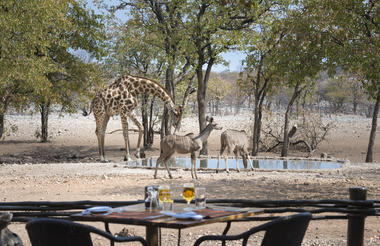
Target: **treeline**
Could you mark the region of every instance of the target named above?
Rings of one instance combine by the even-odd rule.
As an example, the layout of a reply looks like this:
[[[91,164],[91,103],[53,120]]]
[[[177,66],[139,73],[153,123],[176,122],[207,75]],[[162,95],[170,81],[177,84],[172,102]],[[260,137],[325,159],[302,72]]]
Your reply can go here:
[[[254,115],[253,134],[253,154],[258,155],[263,109],[271,103],[279,103],[284,109],[283,146],[281,155],[286,156],[289,143],[289,124],[292,110],[295,106],[316,103],[328,100],[331,109],[340,110],[344,102],[352,94],[344,95],[352,88],[361,88],[354,93],[353,105],[357,105],[363,97],[373,103],[372,122],[366,161],[372,161],[380,98],[380,2],[373,0],[366,1],[304,0],[236,0],[215,1],[211,0],[167,1],[145,0],[113,1],[114,5],[104,0],[95,1],[103,12],[96,14],[87,6],[85,1],[73,0],[54,1],[10,0],[0,3],[0,43],[0,135],[4,127],[4,117],[9,107],[21,110],[33,104],[41,114],[42,125],[46,124],[51,105],[60,105],[63,110],[70,111],[87,100],[94,92],[119,75],[126,73],[144,76],[160,81],[173,96],[177,104],[187,105],[196,88],[195,105],[201,130],[205,129],[207,108],[211,101],[217,111],[226,91],[233,91],[234,96],[228,100],[236,100],[236,105],[242,105],[247,101]],[[224,63],[221,53],[236,48],[246,54],[241,73],[237,77],[237,83],[229,87],[216,77],[211,77],[211,71],[214,65]],[[148,131],[155,119],[149,111],[155,103],[153,98],[142,96],[144,130]],[[161,121],[161,135],[171,134],[168,113],[165,108]],[[124,21],[116,21],[115,14],[125,16]],[[200,153],[207,154],[207,142]],[[326,86],[318,87],[324,84],[320,81],[329,81]],[[42,132],[42,140],[46,139],[46,133]]]
[[[296,101],[293,109],[296,114],[300,114],[303,110],[323,114],[355,114],[367,117],[372,117],[374,101],[366,95],[364,88],[361,86],[361,82],[351,75],[339,71],[336,76],[329,77],[326,72],[321,72],[315,81],[314,85],[303,93]],[[252,93],[244,92],[244,89],[239,86],[240,77],[245,73],[233,72],[227,70],[219,73],[211,73],[207,96],[208,108],[208,112],[213,115],[235,115],[241,113],[254,113],[252,106],[254,102]],[[264,103],[267,110],[276,111],[280,111],[285,109],[290,99],[290,93],[289,89],[280,87],[267,97]],[[192,113],[197,113],[194,105],[196,105],[196,99],[194,95],[189,102]]]

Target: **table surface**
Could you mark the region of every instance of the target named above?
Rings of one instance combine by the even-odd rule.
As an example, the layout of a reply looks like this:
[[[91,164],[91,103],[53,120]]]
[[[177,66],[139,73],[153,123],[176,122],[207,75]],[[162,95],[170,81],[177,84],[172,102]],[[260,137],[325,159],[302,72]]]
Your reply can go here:
[[[112,223],[136,225],[148,226],[153,227],[172,228],[181,229],[196,226],[214,223],[234,220],[257,215],[263,213],[263,209],[241,208],[236,208],[217,206],[208,206],[202,209],[194,209],[193,211],[204,216],[203,220],[189,220],[191,219],[182,220],[176,219],[172,217],[161,214],[159,210],[148,211],[145,207],[145,203],[140,203],[142,204],[131,205],[112,209],[111,212],[103,213],[84,214],[80,213],[71,215],[71,219],[79,221],[100,221],[108,223]],[[173,212],[184,212],[183,208],[187,205],[183,204],[174,203],[174,208]]]

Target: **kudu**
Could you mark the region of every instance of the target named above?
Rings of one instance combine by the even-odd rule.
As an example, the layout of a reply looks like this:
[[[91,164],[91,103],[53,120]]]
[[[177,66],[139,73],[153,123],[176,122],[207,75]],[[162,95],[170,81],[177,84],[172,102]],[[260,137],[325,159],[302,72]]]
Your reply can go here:
[[[174,135],[168,135],[163,138],[160,143],[160,156],[157,160],[155,169],[154,178],[157,178],[157,172],[159,164],[163,162],[166,168],[170,178],[173,178],[168,167],[167,162],[172,156],[175,153],[184,154],[191,153],[191,174],[193,179],[197,179],[196,160],[196,152],[202,148],[203,142],[207,140],[212,130],[221,130],[222,128],[216,123],[212,117],[206,117],[206,121],[210,122],[209,123],[202,132],[197,136],[191,133],[184,136]]]
[[[249,138],[244,130],[238,131],[240,130],[226,129],[221,135],[221,147],[220,152],[218,157],[217,170],[218,173],[219,169],[219,164],[221,155],[223,155],[225,162],[226,172],[229,172],[228,163],[228,157],[223,153],[227,147],[227,153],[230,154],[232,150],[235,155],[236,167],[238,172],[240,171],[238,165],[238,156],[240,155],[243,159],[243,164],[246,169],[248,165],[247,160],[250,164],[251,170],[253,170],[253,166],[251,161],[249,157],[248,146],[249,148]]]

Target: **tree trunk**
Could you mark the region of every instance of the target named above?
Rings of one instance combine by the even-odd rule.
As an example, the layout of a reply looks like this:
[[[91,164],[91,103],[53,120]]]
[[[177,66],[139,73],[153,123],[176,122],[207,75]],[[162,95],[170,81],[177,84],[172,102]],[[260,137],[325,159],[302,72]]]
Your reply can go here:
[[[175,104],[175,97],[174,72],[174,68],[173,64],[169,64],[169,65],[166,71],[165,80],[165,87],[167,91],[171,94],[174,102]],[[171,123],[170,115],[168,110],[167,107],[164,107],[163,118],[162,116],[161,133],[161,139],[163,136],[170,135],[171,133],[171,126],[170,121]]]
[[[291,109],[295,101],[301,93],[302,89],[299,89],[299,83],[297,83],[294,89],[294,92],[291,99],[288,104],[287,107],[285,114],[284,129],[283,136],[284,136],[282,149],[281,156],[281,157],[285,157],[288,155],[289,139],[288,133],[289,131],[289,127],[290,115]]]
[[[260,72],[261,68],[257,74],[256,80],[251,80],[254,84],[254,91],[255,89],[254,96],[254,120],[253,141],[252,155],[257,157],[259,150],[259,142],[261,133],[262,117],[262,112],[264,101],[266,97],[269,82],[266,78],[264,80],[261,87],[260,86],[262,79]]]
[[[258,100],[255,99],[254,116],[253,136],[253,140],[252,153],[253,156],[257,156],[258,154],[259,138],[258,133],[259,129],[259,121],[261,120],[259,114],[259,107]]]
[[[206,89],[204,88],[203,79],[203,73],[201,70],[200,75],[198,72],[198,89],[197,94],[198,110],[199,130],[200,133],[206,126],[206,106],[205,97]],[[202,149],[199,154],[204,154],[205,156],[208,152],[207,147],[207,140],[203,142]]]
[[[266,96],[266,92],[264,92],[258,99],[258,100],[257,104],[255,99],[254,125],[253,138],[253,143],[252,154],[253,156],[257,156],[259,151],[259,142],[261,135],[262,115],[263,103]]]
[[[4,131],[4,126],[5,114],[1,113],[0,114],[0,139],[2,138]]]
[[[47,142],[48,138],[48,119],[50,108],[50,101],[46,102],[44,102],[39,104],[40,108],[41,122],[41,142]]]
[[[0,102],[0,139],[1,139],[4,133],[5,129],[5,116],[7,109],[9,98],[10,98],[8,94],[8,96],[4,96],[2,95],[1,94],[0,99],[3,99]]]
[[[365,162],[373,162],[373,151],[376,134],[377,124],[377,118],[379,110],[380,104],[380,91],[379,91],[377,96],[373,112],[372,122],[372,126],[370,134],[368,148]]]
[[[234,115],[238,115],[240,112],[241,107],[241,103],[239,99],[238,98],[235,102],[235,106]]]
[[[154,140],[154,131],[153,126],[154,128],[153,114],[155,98],[154,96],[151,100],[150,107],[150,109],[149,114],[150,112],[149,119],[148,137],[148,143],[149,147],[153,146]]]
[[[148,142],[149,142],[148,137],[149,139],[148,131],[149,131],[148,112],[148,95],[144,94],[142,96],[142,107],[141,111],[142,115],[143,132],[143,143],[144,149],[148,148],[149,147]]]
[[[219,104],[220,106],[220,99],[218,99],[217,98],[215,107],[216,115],[220,115]]]

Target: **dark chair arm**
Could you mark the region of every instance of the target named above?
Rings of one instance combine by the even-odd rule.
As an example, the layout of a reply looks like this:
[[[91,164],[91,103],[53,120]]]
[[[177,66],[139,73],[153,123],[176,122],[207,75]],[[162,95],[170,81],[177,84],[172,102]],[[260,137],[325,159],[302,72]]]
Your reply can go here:
[[[92,226],[77,223],[77,227],[81,227],[90,232],[93,233],[100,235],[108,239],[112,240],[116,242],[123,242],[138,241],[142,243],[142,245],[147,246],[147,243],[145,239],[139,236],[117,236],[117,237],[108,232],[104,231]]]

